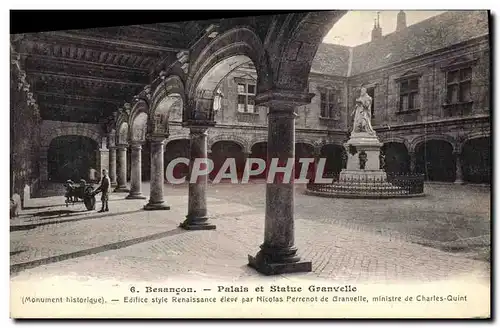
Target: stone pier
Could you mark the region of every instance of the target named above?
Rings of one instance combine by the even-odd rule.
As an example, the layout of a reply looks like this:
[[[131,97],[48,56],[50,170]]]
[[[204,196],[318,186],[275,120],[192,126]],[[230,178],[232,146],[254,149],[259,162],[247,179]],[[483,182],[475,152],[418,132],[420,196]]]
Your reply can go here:
[[[126,144],[119,144],[117,147],[117,157],[119,164],[119,168],[118,166],[119,171],[117,177],[117,186],[114,191],[117,192],[129,192],[129,190],[127,186],[127,149],[128,145]]]
[[[294,225],[294,179],[285,182],[275,176],[272,182],[268,181],[266,187],[266,204],[264,242],[260,247],[260,251],[254,256],[248,255],[249,266],[266,275],[296,272],[310,272],[313,264],[309,261],[302,261],[298,254],[295,246]],[[299,95],[285,92],[261,94],[262,101],[269,105],[268,124],[267,162],[270,163],[272,158],[278,158],[280,162],[286,162],[290,158],[295,158],[295,121],[296,117],[295,108],[310,102],[311,94]]]
[[[147,199],[142,193],[141,189],[142,177],[141,167],[142,163],[141,154],[142,156],[142,142],[136,141],[132,141],[130,146],[131,148],[131,183],[130,192],[126,199]]]
[[[171,208],[165,203],[164,196],[164,152],[165,136],[150,136],[151,154],[150,156],[151,160],[151,169],[150,192],[150,198],[148,204],[144,205],[144,210],[168,210]]]
[[[211,230],[216,228],[216,225],[210,223],[207,211],[207,198],[206,191],[208,183],[208,174],[198,176],[197,182],[193,183],[189,182],[188,214],[187,214],[186,219],[180,226],[187,230]],[[189,176],[191,177],[195,159],[208,159],[207,146],[207,133],[208,127],[190,127],[190,163]]]

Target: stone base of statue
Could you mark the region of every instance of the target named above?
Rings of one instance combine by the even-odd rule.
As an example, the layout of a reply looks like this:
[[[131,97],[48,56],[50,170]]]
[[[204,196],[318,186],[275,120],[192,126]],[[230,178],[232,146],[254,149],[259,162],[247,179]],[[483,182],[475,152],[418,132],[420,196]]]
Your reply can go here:
[[[307,193],[320,196],[354,198],[382,198],[405,197],[421,196],[423,193],[416,193],[412,190],[413,185],[402,183],[393,183],[389,181],[386,173],[380,166],[380,148],[384,144],[380,143],[375,133],[359,132],[361,133],[352,133],[350,138],[344,145],[347,155],[347,163],[346,168],[341,171],[339,175],[338,180],[329,185],[321,184],[317,185],[313,184],[308,185]],[[413,180],[409,183],[414,183]],[[401,179],[396,182],[402,181]]]

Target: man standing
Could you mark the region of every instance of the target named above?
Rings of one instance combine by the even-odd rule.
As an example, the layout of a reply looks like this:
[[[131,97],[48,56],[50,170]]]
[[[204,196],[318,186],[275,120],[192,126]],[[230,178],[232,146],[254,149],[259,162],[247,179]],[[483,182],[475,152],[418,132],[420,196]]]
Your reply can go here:
[[[95,190],[95,194],[97,194],[102,191],[101,202],[102,200],[102,207],[100,211],[97,212],[105,212],[109,211],[108,204],[108,197],[110,186],[110,180],[107,174],[107,170],[103,168],[102,173],[102,177],[100,186]]]

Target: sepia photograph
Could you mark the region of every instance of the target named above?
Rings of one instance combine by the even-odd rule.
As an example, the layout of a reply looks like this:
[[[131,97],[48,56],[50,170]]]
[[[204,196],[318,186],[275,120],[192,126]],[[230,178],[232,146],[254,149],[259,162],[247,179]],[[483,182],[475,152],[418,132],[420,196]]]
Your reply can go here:
[[[50,11],[46,23],[35,23],[40,11],[10,10],[10,317],[14,319],[37,318],[173,318],[384,319],[491,318],[492,152],[492,12],[485,10],[384,10],[138,11]],[[127,17],[120,23],[100,24],[112,16]]]

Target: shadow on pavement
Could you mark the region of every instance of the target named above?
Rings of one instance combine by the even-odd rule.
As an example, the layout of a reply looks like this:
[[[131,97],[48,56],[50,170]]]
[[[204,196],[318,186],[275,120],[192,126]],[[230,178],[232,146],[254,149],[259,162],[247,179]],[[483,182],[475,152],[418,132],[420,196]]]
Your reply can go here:
[[[10,266],[10,272],[12,276],[22,271],[34,268],[40,266],[85,256],[92,255],[107,251],[120,249],[142,243],[176,235],[187,231],[179,227],[169,231],[154,234],[127,240],[104,245],[79,251],[50,257],[22,263],[15,264]]]
[[[35,217],[41,217],[56,216],[60,216],[64,215],[67,216],[72,213],[78,213],[85,212],[87,211],[82,211],[64,210],[48,210],[50,211],[46,211],[34,213],[32,215]]]
[[[94,216],[87,216],[79,218],[73,218],[77,215],[70,216],[72,215],[65,215],[70,218],[47,222],[40,222],[31,224],[13,225],[10,226],[10,232],[28,230],[30,230],[40,226],[48,225],[53,224],[58,224],[68,222],[75,222],[85,220],[89,220],[102,218],[122,215],[140,212],[145,210],[141,209],[129,211],[114,213],[107,213]],[[72,213],[78,214],[83,213],[90,213],[92,212],[86,211],[75,212]]]

